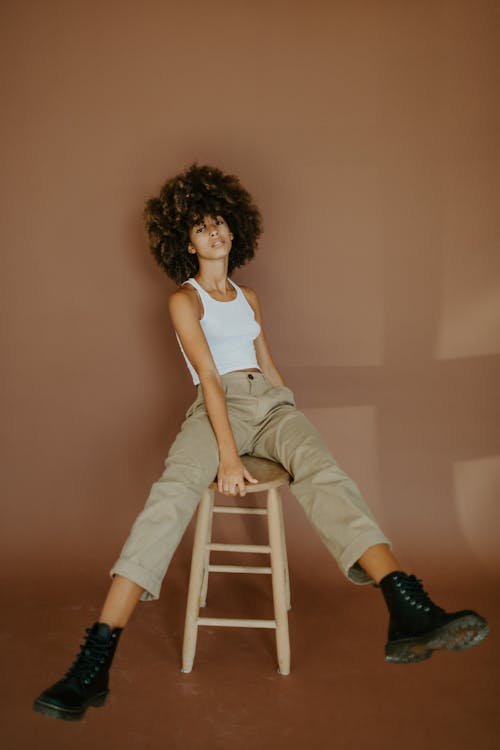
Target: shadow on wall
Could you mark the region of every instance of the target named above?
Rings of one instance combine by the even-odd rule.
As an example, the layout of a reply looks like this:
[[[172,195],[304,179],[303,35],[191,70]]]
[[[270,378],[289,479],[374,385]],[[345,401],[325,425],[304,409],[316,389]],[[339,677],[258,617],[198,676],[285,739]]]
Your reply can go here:
[[[344,347],[343,360],[357,362],[353,365],[291,365],[284,368],[297,396],[298,407],[304,410],[322,433],[339,463],[356,481],[386,532],[405,545],[466,565],[471,556],[491,572],[499,572],[500,557],[494,531],[500,526],[500,450],[498,386],[500,379],[499,338],[500,304],[494,304],[492,289],[498,274],[490,274],[500,263],[492,254],[489,244],[474,252],[444,252],[444,261],[409,248],[406,252],[386,250],[384,279],[379,279],[379,294],[384,316],[371,316],[371,309],[357,298],[353,313],[355,320],[350,332],[356,332],[361,320],[371,335],[363,365],[363,351],[354,335],[349,349]],[[309,325],[324,340],[329,337],[333,345],[323,352],[325,361],[335,359],[335,339],[342,334],[338,322],[328,332],[311,318],[302,322],[304,329]],[[306,360],[299,346],[297,359]],[[320,319],[325,320],[327,311],[323,308]]]

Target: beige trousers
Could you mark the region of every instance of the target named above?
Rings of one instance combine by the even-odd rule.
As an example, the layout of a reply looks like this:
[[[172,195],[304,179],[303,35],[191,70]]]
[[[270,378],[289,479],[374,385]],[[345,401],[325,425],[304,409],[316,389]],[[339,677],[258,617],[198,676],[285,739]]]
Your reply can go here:
[[[296,409],[293,391],[285,386],[273,386],[261,372],[234,372],[221,375],[226,398],[228,414],[239,455],[247,454],[279,461],[293,478],[289,488],[302,506],[308,518],[346,576],[355,583],[372,583],[371,578],[356,562],[370,546],[380,543],[391,544],[380,529],[353,480],[338,466],[319,432],[303,413]],[[135,582],[145,589],[141,600],[158,599],[162,582],[172,557],[198,504],[203,492],[217,476],[219,457],[217,441],[205,407],[202,388],[199,384],[196,398],[187,411],[179,433],[170,447],[162,476],[154,483],[144,508],[135,521],[118,559],[110,571],[110,575],[119,574]]]

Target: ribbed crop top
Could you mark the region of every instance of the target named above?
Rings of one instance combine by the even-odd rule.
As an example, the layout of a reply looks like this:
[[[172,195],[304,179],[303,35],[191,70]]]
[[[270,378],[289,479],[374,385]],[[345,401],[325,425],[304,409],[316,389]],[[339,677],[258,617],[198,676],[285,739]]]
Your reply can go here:
[[[200,323],[219,374],[249,368],[259,368],[253,341],[259,335],[261,328],[255,317],[253,310],[239,286],[228,277],[228,280],[235,289],[237,294],[236,298],[228,302],[215,301],[201,286],[194,278],[187,279],[182,285],[189,283],[197,289],[201,298],[204,310]],[[196,371],[189,360],[176,333],[178,343],[195,385],[199,384],[200,380]]]

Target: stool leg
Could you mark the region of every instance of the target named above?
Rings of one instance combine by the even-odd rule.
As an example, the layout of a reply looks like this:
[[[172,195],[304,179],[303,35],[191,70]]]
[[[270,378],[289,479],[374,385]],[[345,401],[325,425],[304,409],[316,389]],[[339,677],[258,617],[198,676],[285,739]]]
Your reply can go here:
[[[210,515],[210,508],[213,501],[214,490],[207,489],[203,494],[199,505],[195,533],[192,556],[188,594],[184,632],[182,662],[182,671],[188,673],[192,671],[196,647],[201,590],[202,586],[205,555],[205,547],[207,536],[207,531]]]
[[[209,514],[207,525],[207,534],[205,542],[206,545],[205,550],[203,575],[203,579],[200,598],[200,606],[205,608],[206,604],[209,573],[208,568],[210,561],[210,550],[208,546],[212,540],[213,510],[214,506],[215,490],[211,492]]]
[[[283,505],[281,495],[279,495],[279,501],[278,503],[280,515],[280,527],[284,560],[285,594],[286,592],[286,604],[287,610],[291,610],[291,597],[289,573],[286,542],[283,509]]]
[[[287,612],[285,579],[283,573],[285,565],[279,507],[281,499],[277,488],[270,488],[267,495],[268,511],[269,540],[271,549],[271,563],[274,609],[276,624],[276,638],[279,672],[283,675],[288,675],[290,671],[290,649]]]

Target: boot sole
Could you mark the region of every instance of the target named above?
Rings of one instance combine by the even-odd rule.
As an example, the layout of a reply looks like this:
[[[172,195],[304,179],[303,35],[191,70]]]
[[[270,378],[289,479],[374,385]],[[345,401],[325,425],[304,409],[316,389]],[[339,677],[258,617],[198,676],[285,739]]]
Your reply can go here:
[[[103,707],[105,704],[110,691],[105,692],[97,695],[85,703],[83,707],[78,709],[68,709],[36,699],[33,704],[33,710],[41,714],[54,718],[70,721],[77,721],[82,719],[86,711],[90,706],[95,707]]]
[[[387,642],[385,649],[385,660],[394,663],[415,663],[423,661],[431,657],[434,650],[445,649],[457,651],[473,647],[485,639],[489,632],[489,627],[486,621],[482,617],[473,615],[466,615],[424,635]]]

